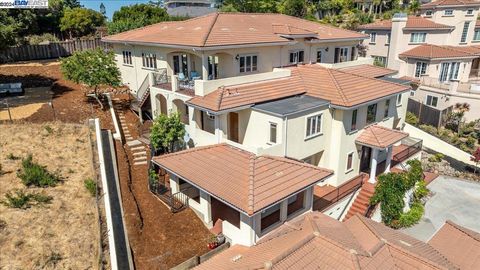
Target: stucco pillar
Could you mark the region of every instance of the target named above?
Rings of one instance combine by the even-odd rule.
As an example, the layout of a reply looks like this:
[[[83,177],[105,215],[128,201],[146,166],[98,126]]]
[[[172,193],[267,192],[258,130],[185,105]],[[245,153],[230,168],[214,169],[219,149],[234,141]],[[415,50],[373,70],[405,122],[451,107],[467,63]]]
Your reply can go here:
[[[376,183],[376,170],[377,166],[378,152],[379,152],[377,148],[372,148],[371,166],[370,175],[368,182],[374,184]]]
[[[150,86],[154,86],[155,84],[155,78],[153,72],[149,72],[148,74],[149,78],[149,84]]]
[[[389,146],[387,149],[387,153],[386,162],[384,173],[386,173],[390,172],[391,163],[392,155],[393,151],[392,150],[393,146]]]
[[[204,217],[204,223],[207,224],[208,227],[212,227],[213,225],[211,210],[211,200],[210,195],[201,190],[200,191],[200,204],[202,209],[202,213]]]
[[[286,199],[281,202],[280,203],[280,221],[283,222],[287,220],[288,212],[288,199]]]
[[[178,177],[172,175],[171,177],[170,175],[170,186],[172,194],[176,193],[180,191],[179,180],[178,182]]]
[[[202,80],[206,81],[207,79],[208,81],[208,60],[209,56],[204,54],[202,54]]]
[[[179,86],[178,75],[172,75],[172,79],[171,84],[172,90],[173,92],[177,92],[179,90]]]
[[[220,120],[220,116],[218,115],[216,115],[214,120],[215,130],[215,135],[217,143],[220,143],[221,141],[221,137]]]
[[[313,204],[313,191],[314,187],[309,187],[311,188],[306,189],[304,195],[303,206],[306,211],[308,211],[312,210]]]

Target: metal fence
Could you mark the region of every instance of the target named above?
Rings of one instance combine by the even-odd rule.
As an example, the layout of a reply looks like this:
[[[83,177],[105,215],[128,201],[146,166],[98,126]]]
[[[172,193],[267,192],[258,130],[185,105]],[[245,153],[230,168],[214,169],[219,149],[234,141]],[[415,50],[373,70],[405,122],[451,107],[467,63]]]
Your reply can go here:
[[[7,48],[7,49],[0,51],[0,63],[47,59],[52,59],[69,56],[75,52],[90,49],[94,49],[100,47],[106,49],[110,49],[109,45],[101,41],[101,38],[92,38],[88,39],[80,39],[67,41],[53,42],[42,45],[24,45]]]
[[[337,188],[324,195],[320,197],[315,196],[313,209],[317,211],[322,211],[344,198],[348,195],[356,191],[361,187],[363,183],[366,178],[366,174],[362,173],[348,181]]]
[[[433,126],[438,128],[444,124],[448,115],[452,110],[454,106],[451,106],[442,110],[439,110],[412,99],[408,99],[407,111],[412,113],[417,116],[419,120],[419,124],[425,124]]]

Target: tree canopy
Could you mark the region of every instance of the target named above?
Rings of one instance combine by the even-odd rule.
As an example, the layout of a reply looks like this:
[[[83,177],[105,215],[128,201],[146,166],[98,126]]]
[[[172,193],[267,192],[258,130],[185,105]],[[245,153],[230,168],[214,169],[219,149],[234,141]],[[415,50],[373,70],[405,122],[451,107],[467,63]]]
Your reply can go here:
[[[60,29],[69,33],[70,38],[83,36],[88,35],[94,33],[96,28],[105,24],[105,17],[100,13],[91,9],[77,7],[72,9],[66,9],[62,18],[60,22]]]
[[[185,130],[184,125],[181,121],[179,113],[173,113],[168,116],[163,114],[159,115],[155,120],[151,128],[150,140],[154,148],[158,150],[159,149],[165,152],[174,152],[176,148],[176,144],[183,141],[183,137],[185,134]]]

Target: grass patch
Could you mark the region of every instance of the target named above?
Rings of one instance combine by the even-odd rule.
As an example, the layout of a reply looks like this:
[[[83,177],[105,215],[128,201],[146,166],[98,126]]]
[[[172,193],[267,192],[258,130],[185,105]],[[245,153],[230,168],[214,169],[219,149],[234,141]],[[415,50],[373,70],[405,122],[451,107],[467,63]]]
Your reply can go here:
[[[94,197],[96,196],[97,186],[95,181],[90,178],[89,178],[85,180],[84,181],[84,185],[87,190],[88,190],[92,197]]]
[[[37,163],[33,162],[33,157],[30,153],[26,158],[22,160],[22,166],[21,170],[16,175],[21,179],[23,184],[27,186],[47,187],[51,187],[56,186],[60,179],[59,175],[56,173],[52,173],[47,170],[45,166],[40,165]]]
[[[24,209],[30,208],[33,205],[41,205],[50,203],[52,201],[53,197],[47,195],[36,193],[27,193],[22,190],[16,190],[13,192],[7,192],[5,195],[5,200],[0,202],[6,206],[11,208]]]

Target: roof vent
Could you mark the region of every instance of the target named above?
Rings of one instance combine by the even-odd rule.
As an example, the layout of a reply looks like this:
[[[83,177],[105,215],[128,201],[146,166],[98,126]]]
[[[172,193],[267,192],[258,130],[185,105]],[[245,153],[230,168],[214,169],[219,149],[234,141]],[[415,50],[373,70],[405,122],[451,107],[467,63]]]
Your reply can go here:
[[[199,30],[203,28],[199,26],[200,27],[195,27],[194,30]]]
[[[181,26],[176,28],[177,30],[181,30],[185,28]]]
[[[221,28],[222,31],[229,31],[229,28]]]
[[[256,31],[256,29],[252,27],[250,27],[249,30],[252,31]]]
[[[284,172],[283,174],[283,171],[278,171],[280,172],[277,172],[274,174],[278,177],[283,176]]]
[[[399,242],[409,247],[413,246],[409,243],[402,240],[399,240]]]
[[[232,259],[232,262],[236,262],[242,258],[243,256],[240,254],[237,255],[233,257],[232,257],[231,261]]]

